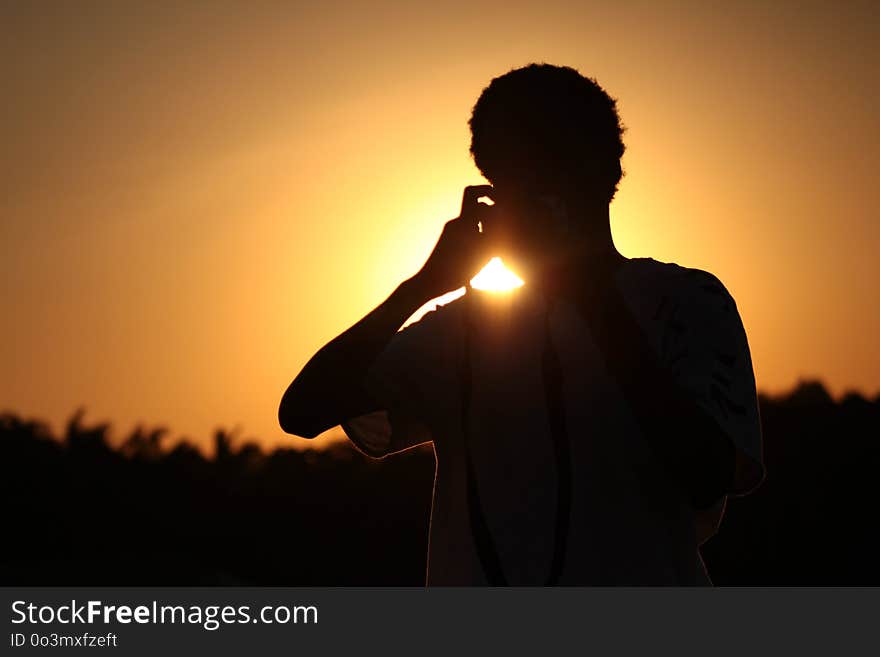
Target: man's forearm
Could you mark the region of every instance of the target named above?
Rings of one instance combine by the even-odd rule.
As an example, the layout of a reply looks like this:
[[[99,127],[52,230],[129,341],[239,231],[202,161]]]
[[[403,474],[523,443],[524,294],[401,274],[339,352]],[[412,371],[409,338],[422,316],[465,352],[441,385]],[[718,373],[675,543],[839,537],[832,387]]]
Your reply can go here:
[[[414,312],[431,298],[428,289],[418,274],[399,285],[388,298],[354,325],[322,347],[309,361],[284,393],[279,409],[279,421],[285,432],[307,437],[313,437],[349,418],[374,410],[372,400],[366,397],[361,385],[364,374],[401,326]]]
[[[609,281],[588,303],[585,313],[610,374],[616,379],[639,422],[643,433],[660,460],[680,483],[698,508],[708,507],[729,490],[733,480],[736,460],[734,447],[711,416],[701,409],[691,396],[676,383],[668,369],[662,366],[646,336],[625,303],[616,285]]]
[[[402,282],[388,298],[354,325],[330,342],[316,354],[329,353],[330,357],[338,358],[348,366],[364,370],[371,364],[404,322],[430,298],[417,275]]]

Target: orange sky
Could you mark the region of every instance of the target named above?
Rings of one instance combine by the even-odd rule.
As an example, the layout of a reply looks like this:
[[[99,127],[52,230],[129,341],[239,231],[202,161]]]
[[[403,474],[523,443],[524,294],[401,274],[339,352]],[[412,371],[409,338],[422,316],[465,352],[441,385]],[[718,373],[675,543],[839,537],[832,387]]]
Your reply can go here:
[[[125,3],[27,4],[1,12],[0,64],[4,80],[0,212],[4,320],[0,325],[0,408],[61,423],[82,403],[87,421],[112,420],[118,436],[140,421],[204,442],[218,425],[273,443],[308,444],[282,433],[275,418],[281,393],[315,350],[369,311],[424,262],[445,221],[457,215],[464,185],[485,183],[470,159],[467,117],[482,88],[495,76],[535,60],[574,67],[597,80],[616,98],[626,127],[625,176],[611,210],[615,242],[622,252],[709,270],[721,278],[736,299],[749,336],[759,389],[785,391],[801,377],[822,377],[835,395],[853,387],[873,396],[880,390],[880,313],[876,284],[880,278],[880,191],[874,169],[878,155],[878,15],[873,3],[735,3],[709,9],[705,3],[616,3],[602,8],[546,1],[539,3],[495,2],[393,3],[323,2],[301,10],[288,3],[175,3],[173,10]]]

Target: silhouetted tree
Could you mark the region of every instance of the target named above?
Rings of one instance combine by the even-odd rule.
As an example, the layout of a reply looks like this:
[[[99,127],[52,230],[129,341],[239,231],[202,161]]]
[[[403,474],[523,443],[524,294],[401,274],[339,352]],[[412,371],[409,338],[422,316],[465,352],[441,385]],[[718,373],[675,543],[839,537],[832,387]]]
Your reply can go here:
[[[255,440],[237,441],[237,430],[216,429],[213,456],[206,457],[184,438],[170,445],[166,427],[136,427],[117,449],[110,446],[110,424],[85,425],[83,407],[70,417],[62,436],[54,436],[46,423],[8,413],[0,414],[0,478],[7,531],[0,560],[2,584],[130,584],[423,585],[434,469],[433,451],[429,444],[381,461],[368,458],[344,441],[321,450],[281,448],[264,453]],[[730,499],[720,532],[702,547],[704,559],[715,584],[868,585],[880,583],[880,544],[875,519],[880,496],[872,482],[880,467],[880,397],[870,400],[851,392],[836,402],[819,381],[804,381],[784,397],[760,396],[767,478],[752,495]]]

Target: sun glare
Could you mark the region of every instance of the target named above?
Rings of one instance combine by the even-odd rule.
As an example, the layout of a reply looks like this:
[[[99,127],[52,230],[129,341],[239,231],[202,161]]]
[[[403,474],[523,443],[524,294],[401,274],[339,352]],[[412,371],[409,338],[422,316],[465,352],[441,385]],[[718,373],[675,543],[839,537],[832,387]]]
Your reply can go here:
[[[521,286],[525,283],[515,274],[505,266],[499,257],[493,257],[485,267],[475,276],[471,280],[471,284],[473,288],[486,291],[501,292],[505,292]]]

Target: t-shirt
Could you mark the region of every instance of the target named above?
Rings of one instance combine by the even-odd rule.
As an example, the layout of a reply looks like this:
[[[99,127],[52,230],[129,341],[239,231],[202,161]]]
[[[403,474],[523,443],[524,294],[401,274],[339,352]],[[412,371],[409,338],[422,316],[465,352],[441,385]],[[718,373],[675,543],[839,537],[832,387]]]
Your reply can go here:
[[[341,425],[349,438],[364,452],[378,459],[432,440],[437,461],[429,530],[427,585],[480,585],[493,583],[486,566],[484,537],[475,536],[474,515],[478,513],[493,546],[495,561],[508,585],[544,585],[554,559],[560,482],[542,360],[548,338],[557,354],[571,474],[566,488],[568,520],[561,570],[555,583],[567,585],[712,585],[698,552],[695,509],[654,453],[615,379],[609,374],[580,309],[562,298],[551,307],[538,291],[527,284],[507,293],[471,291],[398,331],[368,371],[364,386],[386,409],[351,419]],[[741,469],[730,494],[743,495],[758,485],[764,476],[761,423],[748,340],[734,300],[722,283],[709,272],[645,258],[625,259],[612,278],[624,301],[671,377],[716,421],[751,468]],[[462,365],[469,367],[470,395],[462,401]],[[464,359],[466,304],[470,304],[468,358]],[[469,475],[477,481],[478,507],[469,498]]]

